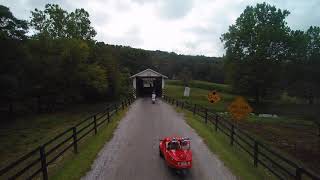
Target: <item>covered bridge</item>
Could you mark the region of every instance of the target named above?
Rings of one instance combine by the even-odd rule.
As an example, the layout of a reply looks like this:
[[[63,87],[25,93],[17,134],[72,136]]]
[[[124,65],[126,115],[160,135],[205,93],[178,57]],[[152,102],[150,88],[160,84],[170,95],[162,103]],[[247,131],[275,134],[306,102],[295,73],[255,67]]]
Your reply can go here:
[[[156,92],[157,97],[162,97],[164,94],[164,89],[165,81],[168,77],[151,69],[147,69],[145,70],[140,72],[130,77],[132,79],[133,85],[133,95],[135,98],[138,97],[142,97],[147,96],[151,97],[152,92]]]

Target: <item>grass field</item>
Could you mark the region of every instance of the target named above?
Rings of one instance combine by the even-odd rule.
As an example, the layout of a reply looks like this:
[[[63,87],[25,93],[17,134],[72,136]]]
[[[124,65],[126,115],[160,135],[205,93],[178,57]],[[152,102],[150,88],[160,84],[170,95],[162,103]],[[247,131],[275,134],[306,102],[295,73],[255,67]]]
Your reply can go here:
[[[189,84],[190,87],[193,87],[206,90],[212,90],[214,89],[220,92],[231,93],[232,91],[231,87],[229,85],[213,83],[209,82],[202,81],[196,80],[192,80]],[[166,84],[172,85],[183,86],[183,82],[179,80],[171,80],[166,82],[168,83]]]
[[[232,101],[235,96],[231,94],[227,93],[219,93],[221,97],[223,100],[215,104],[214,105],[208,102],[207,97],[209,90],[197,88],[191,88],[190,95],[190,97],[185,97],[183,96],[184,88],[183,86],[175,85],[168,85],[170,84],[166,85],[166,94],[173,97],[195,103],[216,111],[221,112],[225,112],[228,104]]]
[[[273,112],[277,112],[278,118],[263,118],[253,114],[249,116],[246,120],[239,122],[240,126],[266,143],[282,151],[292,157],[297,159],[311,169],[319,173],[320,173],[320,161],[314,161],[314,159],[320,159],[320,138],[318,135],[318,131],[317,127],[303,112],[294,112],[298,109],[305,112],[310,109],[314,112],[320,111],[316,109],[312,109],[314,106],[310,107],[305,105],[297,104],[291,104],[282,100],[278,100],[278,101],[263,108],[259,107],[259,111],[269,113],[269,109],[273,109]],[[191,89],[190,93],[190,97],[183,97],[184,88],[180,81],[168,81],[166,85],[166,95],[201,105],[217,112],[227,112],[227,107],[237,95],[232,94],[229,86],[206,82],[199,83],[199,81],[193,81],[190,85]],[[214,89],[219,91],[221,97],[221,101],[215,104],[208,103],[207,96],[208,92]],[[206,87],[202,89],[204,83]],[[220,90],[216,89],[220,86]],[[255,109],[254,105],[251,106]]]
[[[203,123],[199,116],[194,116],[191,112],[177,108],[177,111],[183,113],[187,123],[194,129],[195,129],[199,136],[203,138],[205,143],[206,143],[210,150],[216,154],[232,172],[235,175],[240,179],[251,180],[262,179],[266,179],[271,180],[275,178],[264,169],[259,167],[259,168],[253,170],[253,165],[252,158],[248,156],[248,154],[242,151],[234,146],[230,146],[229,141],[226,136],[221,133],[222,132],[217,132],[213,130],[214,128],[207,125]]]
[[[43,114],[25,117],[9,121],[1,121],[0,132],[0,167],[3,167],[13,161],[30,151],[42,144],[63,131],[79,122],[88,116],[105,108],[107,104],[105,103],[101,103],[99,104],[87,104],[79,105],[72,107],[60,112]]]
[[[84,176],[86,172],[90,170],[90,168],[98,153],[103,146],[107,142],[112,138],[114,130],[115,130],[119,122],[125,114],[126,109],[119,112],[119,113],[112,117],[111,123],[102,125],[98,130],[98,135],[88,137],[79,147],[79,153],[76,155],[72,154],[69,156],[62,162],[51,172],[49,173],[50,179],[57,180],[74,180],[79,179]]]

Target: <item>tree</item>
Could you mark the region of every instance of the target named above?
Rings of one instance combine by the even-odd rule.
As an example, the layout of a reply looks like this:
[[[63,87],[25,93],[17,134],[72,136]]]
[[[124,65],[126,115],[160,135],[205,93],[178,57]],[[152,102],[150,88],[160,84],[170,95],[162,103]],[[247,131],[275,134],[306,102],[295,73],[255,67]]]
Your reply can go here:
[[[14,109],[14,102],[18,99],[22,99],[24,92],[23,84],[24,78],[24,71],[26,52],[23,43],[26,38],[25,34],[26,34],[28,28],[26,21],[20,20],[13,16],[13,15],[7,7],[0,5],[0,47],[1,51],[0,78],[1,85],[0,90],[0,103],[3,105],[7,105],[9,106],[8,110],[10,117],[13,113]]]
[[[310,105],[314,103],[314,99],[320,97],[320,27],[315,27],[311,26],[307,31],[306,34],[308,35],[307,56],[307,63],[308,71],[306,71],[309,75],[306,80],[310,82],[310,84],[308,88],[307,86],[308,90],[307,97],[309,101]]]
[[[0,80],[1,84],[0,91],[0,104],[4,105],[8,105],[9,107],[8,111],[10,116],[14,113],[14,102],[23,97],[25,90],[23,83],[25,79],[24,74],[24,67],[26,64],[25,58],[27,55],[24,47],[21,41],[12,39],[4,39],[0,38],[1,59],[0,60],[1,63],[0,68]]]
[[[30,53],[30,57],[26,67],[26,75],[29,80],[29,96],[38,98],[37,99],[39,111],[44,104],[46,107],[51,106],[54,108],[56,101],[68,103],[83,101],[89,101],[97,100],[100,95],[106,95],[108,83],[106,69],[95,61],[89,62],[90,47],[86,41],[78,39],[53,39],[41,36],[41,39],[33,39],[29,41],[27,46]]]
[[[14,17],[10,10],[7,7],[0,5],[0,38],[5,38],[5,37],[13,39],[17,39],[22,40],[20,39],[25,39],[26,36],[25,35],[28,29],[27,22],[23,20],[20,20]]]
[[[91,25],[90,27],[91,23],[89,19],[89,13],[83,9],[81,8],[82,9],[77,9],[69,14],[68,13],[67,20],[67,27],[68,31],[67,36],[70,38],[74,38],[88,40],[92,39],[96,34],[96,32]]]
[[[288,67],[288,80],[289,78],[288,89],[289,95],[290,95],[306,99],[308,100],[309,104],[313,104],[315,98],[320,97],[320,69],[319,71],[320,65],[320,27],[310,27],[306,32],[300,31],[293,31],[291,34],[290,53]]]
[[[189,69],[185,68],[183,68],[183,70],[178,74],[178,78],[182,81],[183,81],[183,82],[185,86],[189,86],[189,83],[192,79],[192,75]]]
[[[231,82],[233,87],[236,92],[254,97],[257,102],[272,92],[273,93],[279,90],[279,75],[281,72],[281,62],[286,59],[288,45],[287,45],[290,29],[284,19],[289,15],[289,11],[277,9],[276,7],[265,3],[261,4],[257,4],[255,7],[247,6],[243,13],[237,19],[235,24],[230,26],[228,32],[222,35],[221,39],[226,49],[226,65],[232,67],[230,74]]]
[[[94,29],[91,25],[91,21],[89,19],[89,13],[82,9],[77,9],[73,12],[69,13],[65,10],[62,9],[59,5],[55,4],[47,4],[44,11],[36,9],[33,11],[31,11],[32,17],[30,24],[37,32],[37,35],[42,34],[48,35],[53,38],[73,38],[85,40],[91,40],[96,35],[96,31]]]
[[[90,62],[95,62],[105,69],[107,73],[108,90],[107,90],[109,98],[115,99],[119,97],[120,97],[122,88],[121,87],[122,82],[121,72],[119,71],[120,67],[117,58],[114,57],[110,48],[108,48],[103,42],[99,42],[95,44],[94,43],[92,52],[89,58]]]

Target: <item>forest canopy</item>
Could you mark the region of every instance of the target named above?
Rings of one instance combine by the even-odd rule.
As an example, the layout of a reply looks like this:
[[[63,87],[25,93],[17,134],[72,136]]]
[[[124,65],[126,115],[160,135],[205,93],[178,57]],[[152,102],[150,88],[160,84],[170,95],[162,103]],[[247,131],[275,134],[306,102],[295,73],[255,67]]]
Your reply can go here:
[[[286,18],[291,12],[279,9],[266,3],[262,3],[255,6],[247,6],[241,15],[236,19],[236,23],[230,26],[228,32],[222,35],[221,39],[226,49],[226,73],[228,81],[237,92],[254,98],[258,104],[262,99],[273,97],[277,98],[282,93],[287,93],[291,96],[307,99],[310,104],[313,104],[315,99],[319,99],[320,95],[320,28],[312,26],[305,31],[299,30],[293,30],[287,25]]]
[[[95,40],[96,32],[91,24],[89,13],[82,8],[69,12],[56,4],[48,4],[42,9],[34,9],[31,13],[31,18],[27,20],[16,19],[8,7],[0,5],[0,47],[2,51],[1,56],[0,79],[1,83],[0,92],[0,110],[11,115],[17,112],[41,112],[53,111],[69,104],[83,102],[92,102],[117,99],[130,95],[131,87],[129,76],[145,69],[151,68],[165,74],[171,78],[179,78],[183,71],[188,71],[189,77],[223,83],[223,63],[221,59],[202,56],[190,56],[158,51],[150,51],[123,46],[110,45]]]

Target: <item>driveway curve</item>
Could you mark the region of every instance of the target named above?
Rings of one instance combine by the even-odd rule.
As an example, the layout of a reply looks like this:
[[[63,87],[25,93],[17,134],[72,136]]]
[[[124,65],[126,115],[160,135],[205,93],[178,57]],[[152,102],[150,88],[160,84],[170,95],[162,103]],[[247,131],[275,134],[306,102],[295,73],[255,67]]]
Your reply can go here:
[[[183,115],[176,112],[173,107],[162,101],[158,100],[156,104],[152,104],[150,98],[142,98],[137,100],[133,103],[125,116],[120,122],[118,128],[115,132],[113,137],[103,148],[99,153],[90,170],[82,179],[85,180],[124,180],[128,179],[133,180],[176,180],[180,179],[191,180],[195,179],[200,180],[232,180],[236,178],[210,150],[192,128],[187,125],[183,118]],[[163,159],[159,157],[158,144],[159,146],[159,138],[172,135],[185,136],[191,137],[191,148],[193,152],[193,166],[189,172],[183,176],[172,170],[167,167]]]

